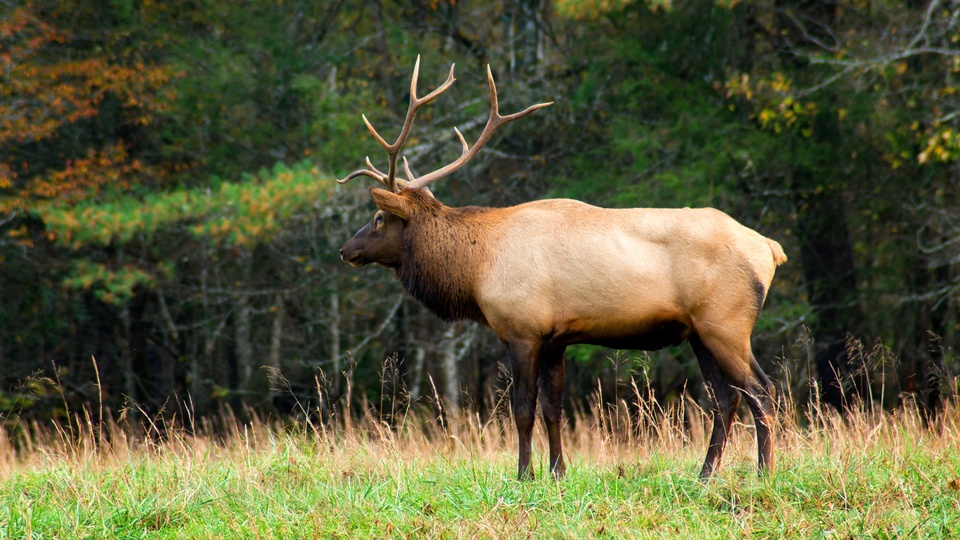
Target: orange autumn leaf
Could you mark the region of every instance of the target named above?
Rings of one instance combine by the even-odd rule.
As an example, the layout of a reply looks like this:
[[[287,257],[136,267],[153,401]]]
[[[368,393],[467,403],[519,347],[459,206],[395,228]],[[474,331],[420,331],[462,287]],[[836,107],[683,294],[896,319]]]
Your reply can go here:
[[[58,199],[68,203],[79,201],[108,189],[127,189],[141,178],[162,176],[162,172],[151,170],[129,155],[128,146],[122,139],[61,152],[62,162],[13,158],[21,154],[16,148],[41,142],[55,148],[65,128],[96,118],[109,97],[122,105],[120,123],[128,125],[145,125],[151,123],[156,114],[165,108],[173,73],[169,67],[152,65],[133,59],[126,62],[118,52],[97,48],[74,48],[80,54],[62,55],[62,44],[71,44],[73,37],[44,19],[43,12],[28,2],[0,20],[0,98],[0,156],[5,156],[0,163],[0,215],[28,209],[37,201]]]

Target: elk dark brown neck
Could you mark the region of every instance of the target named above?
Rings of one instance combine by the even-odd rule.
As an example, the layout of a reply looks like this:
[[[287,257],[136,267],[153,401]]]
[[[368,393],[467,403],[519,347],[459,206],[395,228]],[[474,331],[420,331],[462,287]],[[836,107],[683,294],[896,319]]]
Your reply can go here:
[[[419,205],[417,218],[411,221],[404,232],[400,267],[395,269],[397,277],[409,293],[435,314],[447,321],[468,319],[487,325],[486,319],[476,301],[477,283],[483,263],[488,260],[486,239],[489,229],[485,224],[487,215],[494,213],[496,209],[476,207],[453,208],[444,206],[437,201],[418,194]]]

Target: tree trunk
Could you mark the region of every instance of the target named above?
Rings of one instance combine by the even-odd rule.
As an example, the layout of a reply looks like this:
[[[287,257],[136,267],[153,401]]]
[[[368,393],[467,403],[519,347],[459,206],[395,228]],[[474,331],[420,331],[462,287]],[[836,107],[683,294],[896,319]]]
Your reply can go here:
[[[0,391],[6,391],[8,387],[8,376],[11,372],[10,367],[8,364],[7,349],[7,344],[10,342],[4,329],[0,327]]]
[[[120,360],[121,370],[123,374],[123,394],[130,399],[135,399],[136,390],[135,375],[133,371],[133,363],[129,345],[130,327],[130,321],[129,308],[125,302],[121,310],[122,332],[120,340]]]
[[[251,338],[251,309],[249,296],[241,292],[235,295],[234,302],[234,331],[237,383],[237,388],[244,391],[249,389],[253,368],[253,354]]]
[[[327,386],[333,400],[339,398],[339,386],[341,366],[340,355],[341,357],[341,321],[338,289],[334,288],[331,292],[330,299],[330,350],[331,366],[330,371],[327,375]]]
[[[230,393],[230,403],[236,412],[243,412],[245,404],[249,401],[248,394],[253,389],[252,378],[254,367],[254,355],[252,339],[252,314],[251,297],[249,293],[253,263],[252,254],[247,250],[241,250],[238,262],[240,275],[230,295],[232,306],[231,322],[232,326],[232,347],[231,352],[228,356],[229,362],[228,370],[230,377],[229,383]]]
[[[381,78],[381,88],[385,95],[386,101],[389,107],[393,108],[396,104],[391,77],[390,75],[394,67],[390,51],[390,46],[387,40],[388,33],[391,23],[387,20],[382,0],[375,1],[375,12],[379,25],[379,29],[376,40],[378,52],[380,56],[380,66],[377,71]]]
[[[283,321],[285,313],[284,300],[282,295],[277,294],[275,299],[274,308],[275,309],[271,332],[270,346],[266,364],[270,371],[267,378],[267,389],[269,397],[269,403],[274,403],[276,396],[276,390],[279,386],[273,382],[274,378],[282,377],[281,366],[281,359],[283,332]]]
[[[918,326],[921,332],[918,338],[918,345],[921,349],[915,371],[918,405],[926,420],[931,420],[937,417],[942,410],[944,405],[942,386],[947,374],[944,352],[948,346],[948,321],[950,300],[926,299],[918,306],[921,320]],[[925,283],[919,292],[922,294],[949,282],[948,270],[946,266],[930,269],[929,262],[921,266]]]
[[[541,0],[522,0],[518,2],[511,2],[506,5],[503,19],[506,41],[509,71],[513,74],[519,70],[532,70],[537,68],[543,56],[540,27],[542,16],[543,6]]]
[[[422,344],[418,343],[413,349],[411,365],[408,374],[410,401],[415,402],[422,397],[422,387],[423,373],[426,355],[426,351]]]
[[[201,328],[202,354],[193,355],[190,359],[189,389],[196,414],[204,414],[209,410],[210,400],[210,392],[206,391],[204,383],[214,364],[214,351],[219,329],[209,328],[205,325]],[[210,260],[208,250],[205,246],[202,250],[202,267],[200,275],[201,303],[203,320],[209,321],[214,318],[210,303],[209,284],[209,274]],[[209,367],[205,371],[204,366]]]
[[[406,375],[406,382],[408,389],[410,402],[414,403],[422,397],[422,384],[426,353],[424,333],[421,321],[423,311],[416,309],[416,305],[412,300],[406,299],[403,305],[403,314],[405,333],[404,339],[405,343],[406,364],[407,368]]]
[[[457,353],[456,324],[450,323],[444,333],[441,351],[441,368],[443,375],[442,397],[449,412],[454,413],[459,412],[459,376],[457,368]]]

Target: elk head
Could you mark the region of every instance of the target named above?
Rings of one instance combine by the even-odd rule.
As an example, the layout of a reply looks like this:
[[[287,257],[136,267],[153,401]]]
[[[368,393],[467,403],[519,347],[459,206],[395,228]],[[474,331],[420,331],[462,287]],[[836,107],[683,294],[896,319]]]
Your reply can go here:
[[[427,188],[428,184],[448,175],[461,168],[480,151],[500,126],[525,116],[538,109],[548,106],[553,102],[536,104],[520,112],[505,116],[499,115],[497,91],[489,64],[487,70],[491,107],[489,119],[475,144],[471,148],[459,130],[454,128],[463,148],[458,159],[437,170],[419,177],[412,175],[406,156],[402,160],[407,180],[397,179],[398,156],[411,130],[414,119],[420,107],[432,101],[451,86],[455,80],[453,64],[445,82],[423,98],[417,97],[417,85],[420,59],[418,55],[414,68],[411,82],[409,107],[400,134],[395,142],[391,144],[381,137],[363,114],[362,117],[367,128],[388,155],[388,170],[385,174],[375,167],[367,156],[366,160],[367,168],[357,170],[338,182],[345,183],[359,176],[369,176],[381,184],[383,188],[374,187],[370,189],[371,196],[378,209],[369,223],[344,245],[340,252],[342,259],[354,266],[363,266],[370,263],[377,263],[394,269],[400,266],[402,245],[401,238],[404,229],[423,207],[440,205]]]

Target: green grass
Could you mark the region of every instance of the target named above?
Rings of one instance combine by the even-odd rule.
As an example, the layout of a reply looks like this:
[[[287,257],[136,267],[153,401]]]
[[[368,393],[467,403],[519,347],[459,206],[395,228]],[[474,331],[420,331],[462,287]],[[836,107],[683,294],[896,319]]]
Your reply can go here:
[[[9,538],[575,538],[957,538],[960,531],[960,412],[951,406],[939,428],[924,428],[915,414],[862,415],[844,422],[832,415],[819,415],[803,429],[788,421],[779,430],[776,470],[768,476],[757,477],[751,428],[739,423],[718,476],[706,485],[696,479],[704,449],[702,425],[691,431],[669,414],[615,434],[597,425],[617,425],[608,417],[580,418],[577,432],[566,429],[569,475],[559,483],[546,474],[543,437],[535,439],[537,481],[515,481],[515,440],[510,422],[481,425],[465,417],[446,433],[409,419],[399,431],[386,431],[371,421],[347,429],[285,430],[261,422],[235,426],[230,437],[195,436],[176,431],[163,444],[149,444],[129,436],[113,424],[106,437],[89,424],[74,426],[75,435],[32,427],[17,453],[6,438],[0,438],[0,538]]]

